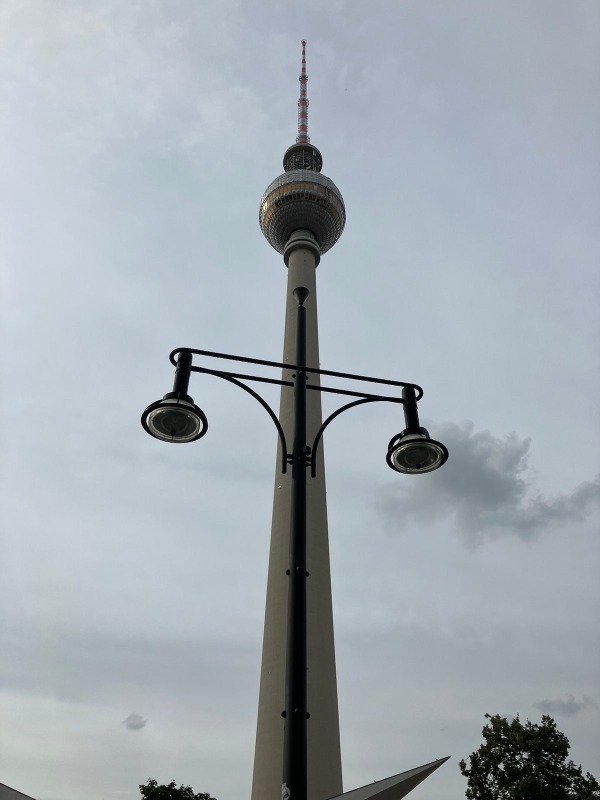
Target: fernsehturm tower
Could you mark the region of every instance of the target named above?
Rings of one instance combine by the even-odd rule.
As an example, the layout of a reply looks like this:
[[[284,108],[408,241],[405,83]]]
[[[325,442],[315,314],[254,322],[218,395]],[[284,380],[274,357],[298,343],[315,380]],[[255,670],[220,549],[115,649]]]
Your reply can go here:
[[[321,173],[322,155],[308,137],[308,108],[305,45],[303,40],[298,109],[298,133],[295,144],[288,148],[283,157],[284,172],[269,185],[261,200],[259,219],[262,232],[268,241],[283,257],[288,273],[283,362],[294,364],[297,301],[293,293],[299,286],[310,290],[306,302],[306,365],[319,368],[316,273],[320,259],[339,239],[345,224],[345,209],[341,194],[333,182]],[[328,535],[323,453],[320,449],[317,476],[308,480],[307,499],[307,706],[310,717],[307,724],[308,797],[312,800],[324,800],[342,793],[342,780]],[[291,473],[280,473],[281,453],[279,453],[275,483],[252,794],[252,800],[270,800],[281,797],[283,747],[286,644],[291,505]],[[307,397],[307,440],[311,442],[322,423],[320,393],[312,390]],[[280,406],[280,419],[288,442],[292,439],[292,392],[283,387]],[[311,374],[310,381],[317,381],[319,376]]]
[[[305,45],[303,40],[297,140],[283,155],[284,172],[269,185],[260,202],[260,227],[268,242],[283,256],[288,276],[283,358],[281,363],[189,348],[176,348],[169,357],[176,369],[173,390],[146,408],[141,417],[144,430],[159,440],[179,443],[195,441],[207,434],[207,417],[187,393],[191,373],[209,374],[224,379],[249,392],[268,411],[280,435],[274,498],[252,796],[255,800],[401,800],[448,758],[440,759],[342,794],[342,782],[323,448],[318,446],[325,427],[342,412],[363,403],[386,402],[402,404],[406,428],[389,442],[386,462],[395,472],[407,475],[430,472],[442,466],[448,457],[447,448],[419,425],[417,403],[424,391],[417,384],[319,369],[316,272],[321,256],[337,242],[346,224],[343,197],[333,182],[321,174],[322,156],[308,138]],[[213,369],[193,363],[194,357],[218,358],[284,369],[282,380]],[[395,387],[395,396],[366,393],[319,385],[319,374]],[[282,385],[279,421],[265,400],[244,382],[257,380]],[[321,390],[354,399],[335,409],[322,424]]]
[[[338,241],[345,224],[345,204],[335,184],[321,173],[322,156],[308,138],[306,44],[303,40],[297,142],[286,150],[283,160],[284,172],[268,186],[261,200],[259,219],[262,232],[270,244],[282,255],[288,272],[283,364],[300,365],[297,371],[284,369],[279,418],[287,443],[294,441],[294,458],[285,457],[292,470],[280,471],[283,456],[280,436],[275,483],[253,781],[252,800],[393,800],[401,800],[447,759],[441,759],[342,794],[342,780],[323,448],[311,454],[304,442],[314,442],[322,424],[320,391],[298,390],[304,374],[309,389],[319,385],[319,359],[316,278],[320,257]],[[414,409],[405,410],[406,430],[390,442],[387,462],[399,472],[421,471],[423,457],[433,454],[425,472],[442,465],[447,457],[446,447],[430,439],[426,429],[419,427],[413,390]],[[418,386],[330,372],[331,375],[418,388]],[[396,447],[406,453],[401,464],[389,463]],[[312,477],[305,483],[309,456]],[[359,395],[382,401],[391,399],[375,395]],[[410,402],[403,388],[403,404]]]

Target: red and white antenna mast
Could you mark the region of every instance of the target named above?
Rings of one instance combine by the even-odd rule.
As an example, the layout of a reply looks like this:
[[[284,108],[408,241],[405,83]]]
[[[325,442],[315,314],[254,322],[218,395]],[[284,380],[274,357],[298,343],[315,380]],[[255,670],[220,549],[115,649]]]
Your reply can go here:
[[[308,77],[306,73],[306,40],[302,40],[302,56],[301,73],[299,77],[300,85],[300,96],[298,102],[298,134],[296,140],[297,143],[309,143],[308,130],[308,106],[309,102],[307,96],[307,85]]]

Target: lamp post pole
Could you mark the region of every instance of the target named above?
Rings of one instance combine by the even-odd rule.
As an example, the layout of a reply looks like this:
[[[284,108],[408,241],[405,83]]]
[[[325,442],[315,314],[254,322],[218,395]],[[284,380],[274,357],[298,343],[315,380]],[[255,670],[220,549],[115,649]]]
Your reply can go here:
[[[309,451],[306,441],[306,341],[306,311],[304,303],[309,291],[304,287],[299,287],[293,292],[298,302],[297,315],[294,387],[294,404],[290,538],[290,554],[288,574],[288,593],[285,690],[282,796],[283,800],[287,800],[286,795],[301,800],[307,800],[307,603],[306,586],[308,575],[306,566],[307,510],[306,486]]]

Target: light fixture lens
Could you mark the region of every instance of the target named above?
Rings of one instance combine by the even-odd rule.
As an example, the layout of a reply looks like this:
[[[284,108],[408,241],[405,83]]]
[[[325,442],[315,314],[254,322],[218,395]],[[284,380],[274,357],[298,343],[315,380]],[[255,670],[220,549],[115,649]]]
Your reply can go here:
[[[406,433],[393,440],[388,453],[387,461],[392,469],[407,474],[424,473],[434,471],[444,464],[448,456],[448,452],[444,445],[439,442],[430,439],[427,433]]]
[[[142,421],[144,428],[154,437],[164,441],[179,443],[185,443],[201,438],[206,432],[208,426],[205,414],[194,404],[181,399],[165,399],[153,404],[147,409],[143,416]]]

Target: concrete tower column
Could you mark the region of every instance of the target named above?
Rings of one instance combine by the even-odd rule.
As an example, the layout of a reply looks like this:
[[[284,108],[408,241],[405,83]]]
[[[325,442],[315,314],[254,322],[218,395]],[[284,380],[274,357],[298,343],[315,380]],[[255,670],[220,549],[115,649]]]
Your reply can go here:
[[[342,782],[328,536],[323,452],[321,448],[316,478],[308,478],[307,497],[307,568],[310,574],[307,587],[308,710],[311,715],[308,724],[308,800],[325,800],[342,792]],[[284,705],[288,579],[291,506],[291,470],[284,476],[280,471],[281,455],[279,451],[275,482],[256,742],[252,794],[252,800],[268,800],[280,797],[284,722],[281,716]],[[287,298],[283,356],[283,363],[294,363],[297,301],[292,293],[297,286],[305,286],[310,293],[305,303],[307,327],[307,366],[319,367],[316,276],[319,254],[314,237],[307,231],[295,231],[285,247],[285,257],[288,267]],[[308,391],[307,400],[307,441],[312,441],[322,422],[320,393]],[[293,425],[293,389],[282,387],[279,417],[287,439],[291,442]],[[285,371],[283,379],[291,379],[292,371]],[[310,375],[310,382],[317,382],[318,376]]]
[[[344,228],[346,216],[342,195],[332,181],[322,173],[322,155],[308,138],[307,107],[306,41],[302,41],[302,61],[298,107],[298,135],[295,144],[287,149],[283,158],[284,173],[271,182],[261,198],[259,220],[264,237],[283,257],[288,270],[288,276],[283,363],[295,364],[298,302],[293,293],[296,288],[305,287],[310,292],[304,304],[306,321],[306,367],[319,368],[316,271],[321,256],[337,242]],[[306,583],[307,710],[310,715],[306,724],[307,800],[325,800],[342,792],[342,781],[326,503],[323,451],[320,447],[316,478],[308,476],[306,491],[306,569],[309,574]],[[282,795],[286,661],[288,598],[292,512],[292,469],[282,476],[280,468],[282,454],[279,447],[274,497],[252,795],[252,800],[278,800]],[[322,422],[320,392],[306,391],[306,444],[310,446]],[[294,437],[294,390],[290,387],[282,387],[279,418],[290,450]],[[307,373],[307,387],[318,382],[318,376]],[[284,379],[292,380],[293,370],[284,370]]]

